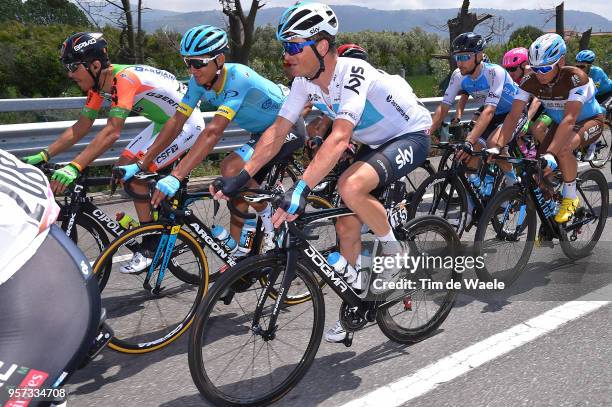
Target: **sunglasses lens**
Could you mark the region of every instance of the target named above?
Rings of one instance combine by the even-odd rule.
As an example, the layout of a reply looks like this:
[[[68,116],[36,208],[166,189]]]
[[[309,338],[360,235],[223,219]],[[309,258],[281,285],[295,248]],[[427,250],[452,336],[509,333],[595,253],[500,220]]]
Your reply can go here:
[[[516,67],[512,67],[506,68],[508,72],[513,72],[517,71],[518,67],[519,66],[514,66]]]
[[[533,70],[537,73],[545,74],[553,70],[553,66],[544,66],[542,67],[533,67]]]
[[[286,53],[290,55],[295,55],[301,52],[302,52],[302,47],[301,49],[300,44],[296,43],[284,42],[283,47]]]
[[[187,59],[186,57],[185,62],[188,67],[192,67],[195,69],[200,69],[207,66],[209,62],[205,62],[199,59]]]
[[[455,55],[454,57],[456,61],[466,62],[467,61],[471,59],[471,55],[465,54],[461,55]]]

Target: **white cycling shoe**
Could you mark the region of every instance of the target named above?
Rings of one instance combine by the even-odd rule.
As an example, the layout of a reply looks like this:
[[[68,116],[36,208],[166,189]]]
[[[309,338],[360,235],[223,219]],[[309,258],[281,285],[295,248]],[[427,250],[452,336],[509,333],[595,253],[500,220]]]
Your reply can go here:
[[[339,320],[331,328],[327,330],[324,337],[326,342],[333,343],[340,343],[344,341],[347,336],[347,332],[342,326]]]
[[[127,274],[133,274],[138,273],[146,269],[152,262],[152,258],[145,257],[142,253],[138,252],[134,254],[130,264],[120,267],[119,272]]]

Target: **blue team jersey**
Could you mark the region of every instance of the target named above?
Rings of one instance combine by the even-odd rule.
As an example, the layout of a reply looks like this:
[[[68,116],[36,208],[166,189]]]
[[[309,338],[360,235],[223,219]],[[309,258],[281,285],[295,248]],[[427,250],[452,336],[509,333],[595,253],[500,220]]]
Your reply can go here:
[[[596,94],[605,94],[612,91],[612,82],[604,70],[597,66],[592,66],[589,72],[589,76],[593,81],[596,88]]]
[[[267,129],[274,121],[285,99],[285,94],[280,86],[263,77],[250,68],[242,64],[226,63],[222,75],[223,84],[220,91],[209,90],[198,84],[193,76],[189,80],[188,89],[177,109],[188,117],[201,99],[202,100],[218,109],[215,114],[220,115],[235,123],[244,130],[254,133],[260,133]]]
[[[476,102],[485,105],[491,105],[496,107],[495,115],[505,114],[510,111],[514,97],[519,87],[512,79],[503,67],[495,64],[483,63],[483,67],[479,75],[475,80],[468,75],[463,76],[457,68],[452,74],[442,102],[451,106],[454,104],[456,96],[462,92],[466,93],[472,96]]]

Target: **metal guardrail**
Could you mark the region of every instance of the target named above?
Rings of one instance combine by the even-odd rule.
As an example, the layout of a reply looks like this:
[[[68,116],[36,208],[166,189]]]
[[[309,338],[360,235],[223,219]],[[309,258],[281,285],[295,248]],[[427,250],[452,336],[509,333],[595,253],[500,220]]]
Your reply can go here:
[[[0,125],[0,149],[11,152],[18,157],[36,153],[51,144],[66,129],[72,125],[75,121],[58,121],[53,122]],[[69,97],[63,98],[0,99],[0,112],[18,112],[48,110],[80,109],[85,103],[85,97]],[[120,138],[114,145],[95,161],[93,165],[106,165],[114,163],[127,144],[151,122],[143,117],[129,117],[126,121]],[[224,136],[215,148],[213,152],[224,152],[231,151],[241,146],[249,140],[250,134],[236,126],[232,124],[225,131]],[[66,151],[54,157],[53,161],[59,163],[69,162],[91,142],[95,136],[106,124],[106,119],[97,119],[88,135]],[[420,100],[433,114],[442,98],[425,98]],[[477,109],[471,97],[465,109],[466,114]],[[206,124],[211,122],[214,112],[203,113]],[[450,114],[455,112],[451,109]],[[318,113],[314,112],[312,117]]]

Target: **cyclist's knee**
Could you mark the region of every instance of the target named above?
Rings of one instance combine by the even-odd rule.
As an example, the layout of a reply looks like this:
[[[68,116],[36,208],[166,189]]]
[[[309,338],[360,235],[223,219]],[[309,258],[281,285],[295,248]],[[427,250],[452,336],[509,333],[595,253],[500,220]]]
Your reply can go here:
[[[337,237],[345,242],[348,240],[360,239],[360,235],[359,231],[361,226],[361,221],[355,216],[347,216],[338,218],[336,224],[336,231]]]
[[[234,153],[231,153],[221,162],[220,169],[222,176],[233,176],[238,174],[244,166],[245,162],[241,158],[241,157]]]

